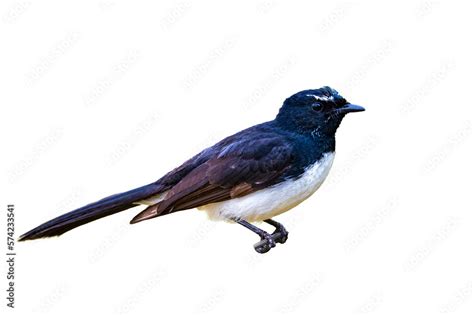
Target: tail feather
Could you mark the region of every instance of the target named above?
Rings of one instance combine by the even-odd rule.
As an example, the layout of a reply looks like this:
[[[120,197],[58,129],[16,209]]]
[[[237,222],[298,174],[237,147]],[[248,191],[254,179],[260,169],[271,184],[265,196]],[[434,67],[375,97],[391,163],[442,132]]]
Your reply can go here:
[[[129,191],[114,195],[108,197],[62,215],[43,224],[20,236],[19,241],[32,240],[34,239],[58,236],[77,227],[93,221],[125,210],[137,206],[136,202],[159,193],[162,187],[153,183]]]

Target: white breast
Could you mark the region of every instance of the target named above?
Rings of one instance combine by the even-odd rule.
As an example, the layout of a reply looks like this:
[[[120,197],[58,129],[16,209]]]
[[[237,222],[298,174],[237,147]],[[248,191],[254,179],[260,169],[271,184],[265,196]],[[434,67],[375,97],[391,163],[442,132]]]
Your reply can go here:
[[[203,206],[198,209],[206,211],[211,219],[226,220],[234,218],[240,218],[249,221],[260,221],[268,219],[287,211],[301,203],[309,197],[321,186],[328,174],[333,162],[335,153],[326,153],[320,160],[306,169],[302,176],[296,179],[283,182],[269,188],[263,189],[242,197]]]

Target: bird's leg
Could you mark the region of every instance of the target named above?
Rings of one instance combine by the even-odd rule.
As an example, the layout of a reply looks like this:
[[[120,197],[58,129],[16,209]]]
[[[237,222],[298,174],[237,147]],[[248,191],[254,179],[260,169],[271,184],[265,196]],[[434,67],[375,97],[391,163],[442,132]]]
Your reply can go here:
[[[288,232],[282,224],[278,222],[271,219],[264,220],[264,222],[273,226],[276,228],[274,232],[272,234],[274,241],[283,244],[287,241],[288,237]]]
[[[267,252],[272,248],[276,246],[275,241],[273,238],[274,236],[244,220],[238,219],[234,219],[235,222],[247,228],[261,237],[261,241],[255,244],[254,247],[257,252],[262,254]]]

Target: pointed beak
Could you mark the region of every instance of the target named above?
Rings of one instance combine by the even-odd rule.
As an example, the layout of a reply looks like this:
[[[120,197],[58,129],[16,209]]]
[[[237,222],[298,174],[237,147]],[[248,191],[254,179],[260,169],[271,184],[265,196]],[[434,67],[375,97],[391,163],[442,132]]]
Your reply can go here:
[[[365,111],[365,107],[364,109],[362,106],[351,104],[347,104],[337,110],[341,113],[347,114],[345,113],[358,112]]]

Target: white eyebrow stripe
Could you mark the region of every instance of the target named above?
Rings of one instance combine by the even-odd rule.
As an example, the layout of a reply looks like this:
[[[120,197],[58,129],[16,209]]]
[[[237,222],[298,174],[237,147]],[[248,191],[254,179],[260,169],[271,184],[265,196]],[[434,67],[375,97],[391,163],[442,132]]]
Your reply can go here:
[[[308,96],[310,96],[315,98],[316,100],[321,101],[334,101],[334,96],[320,96],[309,94],[305,95]]]

